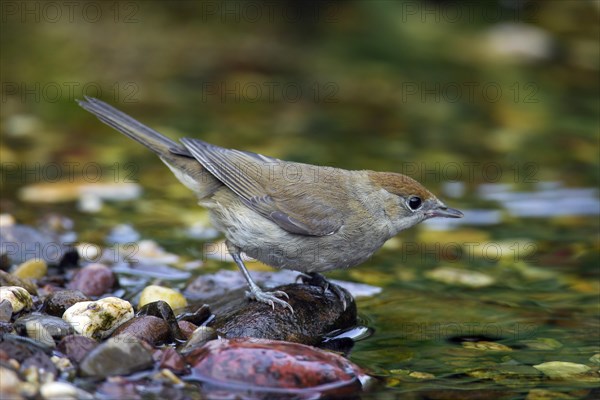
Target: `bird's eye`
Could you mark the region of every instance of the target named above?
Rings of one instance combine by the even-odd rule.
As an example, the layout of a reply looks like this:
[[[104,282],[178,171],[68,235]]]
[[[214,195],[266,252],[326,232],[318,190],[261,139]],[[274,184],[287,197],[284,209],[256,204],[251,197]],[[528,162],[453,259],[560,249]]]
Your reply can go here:
[[[416,210],[422,205],[422,201],[420,197],[416,196],[411,196],[407,201],[407,203],[410,209],[412,210]]]

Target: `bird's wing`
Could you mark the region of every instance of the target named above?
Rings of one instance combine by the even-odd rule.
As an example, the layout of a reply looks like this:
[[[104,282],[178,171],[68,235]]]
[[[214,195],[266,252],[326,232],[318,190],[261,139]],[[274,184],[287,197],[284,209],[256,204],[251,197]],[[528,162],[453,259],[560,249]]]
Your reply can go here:
[[[308,171],[307,168],[320,168],[303,164],[289,163],[273,158],[254,153],[224,148],[195,139],[185,138],[180,140],[193,156],[214,176],[236,194],[252,209],[271,220],[283,229],[291,233],[313,236],[324,236],[337,232],[344,223],[342,213],[330,203],[336,190],[330,190],[336,179],[315,179],[315,172]],[[308,191],[310,184],[314,186]]]

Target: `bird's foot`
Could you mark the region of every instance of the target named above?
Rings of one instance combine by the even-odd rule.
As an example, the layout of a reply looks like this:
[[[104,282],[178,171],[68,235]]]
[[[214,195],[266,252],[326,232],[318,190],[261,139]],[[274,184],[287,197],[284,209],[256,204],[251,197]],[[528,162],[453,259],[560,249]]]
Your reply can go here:
[[[275,304],[281,305],[282,307],[287,308],[293,313],[295,313],[291,305],[287,302],[278,297],[284,297],[290,299],[286,292],[280,291],[276,291],[270,292],[264,291],[257,287],[253,287],[250,291],[246,291],[246,297],[260,302],[268,304],[275,310]]]
[[[308,284],[314,286],[320,287],[322,289],[322,293],[324,293],[329,289],[339,298],[343,306],[343,310],[346,310],[347,305],[346,300],[346,296],[341,287],[328,281],[322,274],[314,272],[307,273],[300,273],[298,277],[304,284]]]

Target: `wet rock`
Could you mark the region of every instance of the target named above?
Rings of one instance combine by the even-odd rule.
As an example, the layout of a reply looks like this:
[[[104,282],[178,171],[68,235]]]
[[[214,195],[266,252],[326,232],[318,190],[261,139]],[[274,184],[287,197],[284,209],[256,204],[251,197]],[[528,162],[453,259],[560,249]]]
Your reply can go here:
[[[150,367],[153,363],[152,355],[148,349],[139,340],[132,338],[125,340],[118,337],[109,339],[98,346],[88,354],[81,363],[81,371],[84,376],[104,377],[118,375],[127,375]]]
[[[274,288],[285,292],[290,296],[288,301],[294,310],[294,314],[285,308],[276,306],[273,310],[269,305],[246,299],[242,293],[234,294],[226,296],[211,306],[216,316],[215,321],[210,324],[223,338],[247,337],[262,338],[310,344],[319,344],[326,334],[337,329],[345,329],[356,325],[356,305],[353,298],[346,290],[342,288],[347,306],[344,310],[342,301],[330,289],[323,293],[320,287],[303,284],[293,284]]]
[[[57,349],[69,358],[74,363],[78,364],[99,344],[94,340],[85,336],[75,335],[65,336],[57,345]]]
[[[361,380],[366,379],[360,368],[338,355],[308,346],[292,343],[260,339],[234,339],[232,340],[213,340],[186,356],[186,361],[191,365],[193,377],[202,382],[208,382],[212,385],[233,391],[242,391],[245,395],[249,393],[275,396],[283,390],[300,398],[309,394],[316,398],[320,395],[335,395],[341,398],[345,395],[355,394],[362,389]]]
[[[17,372],[5,366],[0,365],[0,397],[8,399],[24,399],[23,386],[24,382],[22,381]]]
[[[579,396],[573,396],[566,393],[558,392],[545,389],[533,389],[527,394],[526,400],[576,400],[580,398]]]
[[[148,303],[139,310],[137,314],[138,317],[145,316],[151,316],[159,318],[165,321],[169,329],[171,337],[179,341],[184,341],[186,338],[181,331],[178,322],[172,309],[166,301],[155,301],[157,302]]]
[[[124,244],[136,242],[140,239],[140,235],[131,225],[125,224],[121,224],[114,227],[108,234],[106,238],[107,243],[112,244]]]
[[[583,364],[579,364],[570,362],[558,361],[551,361],[532,366],[552,379],[565,379],[572,378],[576,376],[585,374],[591,370],[591,368]]]
[[[50,358],[51,348],[40,342],[31,339],[10,334],[6,334],[0,337],[0,353],[3,359],[16,361],[16,366],[23,373],[25,373],[25,380],[35,382],[41,379],[48,379],[53,380],[57,375],[57,370]],[[5,382],[1,382],[0,388]],[[34,373],[34,377],[29,375]],[[7,364],[12,364],[12,361]]]
[[[162,351],[160,359],[160,368],[166,368],[177,373],[182,373],[186,368],[186,364],[184,359],[175,349],[171,348],[167,348]]]
[[[171,340],[172,336],[169,325],[165,320],[157,317],[147,315],[134,318],[122,324],[113,333],[112,337],[127,340],[130,338],[135,338],[140,340],[144,340],[153,345],[157,345]]]
[[[128,381],[125,379],[118,377],[108,379],[98,387],[96,393],[99,398],[104,399],[124,399],[139,400],[142,398],[136,390],[136,383]]]
[[[491,26],[486,35],[486,44],[485,48],[492,56],[522,62],[528,62],[544,60],[550,58],[553,52],[553,38],[548,31],[533,25],[520,22],[503,22]]]
[[[10,333],[14,330],[13,329],[12,323],[8,322],[0,322],[0,336]]]
[[[98,261],[102,253],[100,246],[91,243],[83,242],[79,242],[75,247],[75,251],[77,252],[79,257],[83,260],[89,262],[94,262]]]
[[[12,303],[7,299],[3,299],[1,300],[0,301],[0,322],[6,322],[10,321],[12,316],[13,310]]]
[[[112,270],[108,267],[102,264],[90,264],[77,272],[71,281],[68,286],[69,289],[81,291],[84,295],[95,297],[110,292],[116,283],[116,278]]]
[[[423,380],[435,379],[435,375],[429,373],[416,371],[413,371],[409,373],[408,376],[416,379]]]
[[[0,270],[0,286],[16,286],[21,287],[27,290],[30,294],[35,295],[37,294],[37,289],[35,285],[29,281],[21,279],[4,271]]]
[[[40,393],[43,398],[47,400],[91,400],[94,398],[91,394],[84,391],[68,383],[64,382],[53,382],[44,383],[40,388]]]
[[[493,342],[485,341],[481,341],[471,342],[467,341],[462,343],[462,346],[467,349],[470,349],[484,351],[492,351],[509,352],[513,351],[513,349],[505,345]]]
[[[529,348],[535,350],[547,351],[548,350],[556,350],[562,347],[564,345],[555,339],[551,338],[537,338],[530,340],[521,340],[519,343],[523,344]]]
[[[181,322],[185,321],[190,322],[196,325],[200,325],[205,323],[213,317],[212,313],[209,306],[207,304],[203,304],[203,305],[199,307],[193,312],[187,312],[179,314],[177,318]]]
[[[598,354],[595,354],[589,358],[589,361],[594,364],[600,365],[600,353],[596,353]]]
[[[186,339],[187,340],[191,337],[193,333],[198,327],[198,326],[188,321],[178,321],[178,325],[182,334]]]
[[[176,290],[155,285],[151,285],[144,288],[140,295],[139,308],[149,303],[161,300],[166,302],[174,310],[185,307],[187,306],[187,302],[184,296]]]
[[[42,310],[50,315],[61,317],[67,309],[78,302],[91,300],[79,290],[59,290],[49,294],[44,301]]]
[[[154,241],[150,240],[142,240],[138,242],[138,250],[135,255],[135,257],[139,263],[144,264],[173,264],[179,262],[179,256],[167,252],[162,248]]]
[[[96,301],[84,302],[78,302],[66,310],[62,318],[70,324],[74,328],[76,332],[84,336],[96,339],[100,339],[108,337],[118,326],[134,317],[133,308],[129,302],[115,297],[108,297]]]
[[[21,264],[30,259],[36,258],[42,259],[49,264],[58,264],[69,247],[60,240],[60,235],[49,232],[43,232],[28,226],[17,224],[0,228],[0,254],[5,254],[11,264]]]
[[[56,203],[69,202],[84,199],[95,198],[99,201],[104,200],[128,200],[137,198],[141,192],[140,186],[134,183],[119,182],[113,183],[93,182],[89,182],[77,180],[67,180],[69,181],[47,182],[37,183],[28,185],[21,188],[18,193],[19,199],[25,202],[48,203]]]
[[[439,267],[424,274],[429,278],[436,281],[452,285],[463,286],[473,288],[479,288],[489,286],[494,283],[494,278],[488,275],[479,272],[449,267]]]
[[[52,348],[47,346],[40,342],[28,338],[10,334],[6,334],[0,337],[0,352],[3,352],[9,359],[13,359],[21,363],[22,362],[29,357],[39,352],[47,354],[51,354]]]
[[[60,318],[38,313],[32,313],[17,319],[14,323],[14,330],[21,335],[25,335],[50,347],[55,347],[55,340],[73,333],[72,327],[66,322]]]
[[[204,326],[200,326],[192,332],[188,341],[182,346],[180,350],[183,354],[191,352],[193,350],[202,346],[209,341],[217,338],[217,332],[212,328]]]
[[[11,303],[13,313],[19,312],[23,310],[31,309],[33,305],[33,301],[30,294],[27,290],[21,287],[15,286],[4,286],[0,288],[0,301],[6,300]]]
[[[41,259],[37,259],[33,258],[35,259],[30,259],[19,265],[12,273],[15,276],[21,279],[39,279],[45,276],[47,272],[48,267],[45,261]]]

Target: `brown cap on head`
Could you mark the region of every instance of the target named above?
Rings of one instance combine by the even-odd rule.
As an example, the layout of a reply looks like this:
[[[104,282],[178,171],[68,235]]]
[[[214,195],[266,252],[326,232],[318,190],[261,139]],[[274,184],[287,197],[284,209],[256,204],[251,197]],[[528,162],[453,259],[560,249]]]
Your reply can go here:
[[[426,200],[430,198],[435,198],[435,196],[419,183],[415,180],[403,174],[387,172],[379,172],[369,171],[368,176],[374,184],[381,187],[390,193],[404,197],[415,195],[419,196],[422,200]]]

